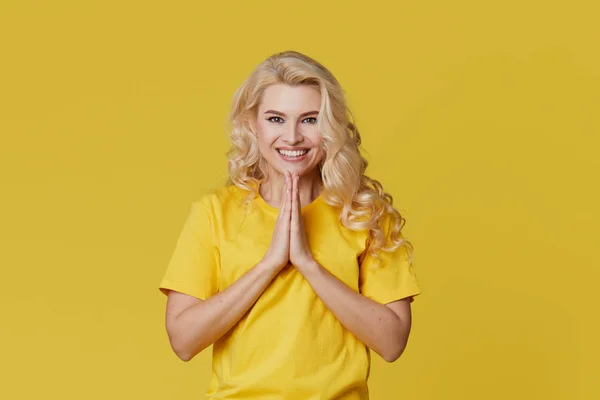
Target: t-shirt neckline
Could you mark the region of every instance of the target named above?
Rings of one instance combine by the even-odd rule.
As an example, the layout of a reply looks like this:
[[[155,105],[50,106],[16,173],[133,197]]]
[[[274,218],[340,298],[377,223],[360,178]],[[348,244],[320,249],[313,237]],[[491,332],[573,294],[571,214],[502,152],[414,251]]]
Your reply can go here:
[[[255,199],[261,208],[275,215],[279,214],[280,210],[279,208],[275,207],[270,204],[261,196],[259,191],[257,190]],[[324,201],[322,194],[318,195],[310,204],[304,205],[301,209],[301,213],[305,213],[311,210]]]

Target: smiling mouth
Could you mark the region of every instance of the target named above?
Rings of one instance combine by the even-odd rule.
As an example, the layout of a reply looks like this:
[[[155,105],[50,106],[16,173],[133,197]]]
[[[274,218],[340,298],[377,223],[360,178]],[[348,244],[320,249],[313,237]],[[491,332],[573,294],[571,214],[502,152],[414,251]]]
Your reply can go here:
[[[308,153],[310,149],[289,150],[279,149],[277,149],[277,152],[282,155],[289,158],[300,157]]]

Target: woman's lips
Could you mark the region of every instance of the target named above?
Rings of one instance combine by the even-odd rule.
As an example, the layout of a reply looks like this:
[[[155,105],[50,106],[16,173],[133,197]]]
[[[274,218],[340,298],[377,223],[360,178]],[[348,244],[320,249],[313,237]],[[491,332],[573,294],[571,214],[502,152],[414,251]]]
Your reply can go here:
[[[298,156],[290,156],[282,154],[279,150],[276,150],[276,151],[280,158],[287,162],[298,162],[302,161],[306,159],[310,153],[310,149],[307,149],[306,153],[302,155]]]

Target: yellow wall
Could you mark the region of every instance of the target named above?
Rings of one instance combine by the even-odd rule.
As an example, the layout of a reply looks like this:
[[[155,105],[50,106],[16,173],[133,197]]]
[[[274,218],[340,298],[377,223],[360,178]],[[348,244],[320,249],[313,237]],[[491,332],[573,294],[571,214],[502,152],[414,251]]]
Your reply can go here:
[[[1,251],[0,338],[1,398],[12,399],[200,399],[209,382],[209,352],[185,364],[170,351],[163,323],[165,300],[157,288],[192,200],[225,180],[227,139],[224,124],[232,93],[256,64],[273,52],[289,49],[305,52],[329,66],[345,87],[368,153],[371,175],[380,179],[408,220],[405,232],[415,246],[415,265],[424,294],[414,302],[414,327],[408,349],[399,361],[389,365],[374,356],[371,384],[372,399],[600,399],[598,304],[599,281],[598,224],[600,71],[598,9],[594,2],[450,1],[406,2],[232,2],[14,1],[0,3],[0,225]]]

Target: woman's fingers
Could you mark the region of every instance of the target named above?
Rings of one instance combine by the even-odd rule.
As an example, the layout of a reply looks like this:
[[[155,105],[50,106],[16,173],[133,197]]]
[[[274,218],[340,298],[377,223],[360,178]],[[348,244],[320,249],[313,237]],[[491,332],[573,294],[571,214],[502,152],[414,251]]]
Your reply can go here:
[[[286,170],[285,175],[286,197],[284,205],[284,209],[286,220],[289,224],[290,220],[291,206],[293,184],[292,186],[291,172],[287,171]]]
[[[292,204],[291,219],[292,225],[295,229],[297,227],[299,220],[299,208],[300,210],[299,201],[298,178],[298,174],[296,170],[292,176],[292,188],[293,186],[292,195]]]
[[[279,210],[280,210],[277,216],[277,222],[279,222],[281,220],[285,203],[286,196],[287,194],[286,185],[284,182],[283,189],[281,195],[281,201]]]
[[[277,219],[278,222],[283,219],[282,223],[290,224],[292,219],[294,198],[294,175],[288,171],[284,171],[284,187],[280,209]]]
[[[281,222],[287,225],[284,226],[289,226],[290,214],[290,209],[289,204],[291,197],[291,189],[292,189],[288,171],[284,171],[284,192],[280,208],[279,217],[284,220]]]

